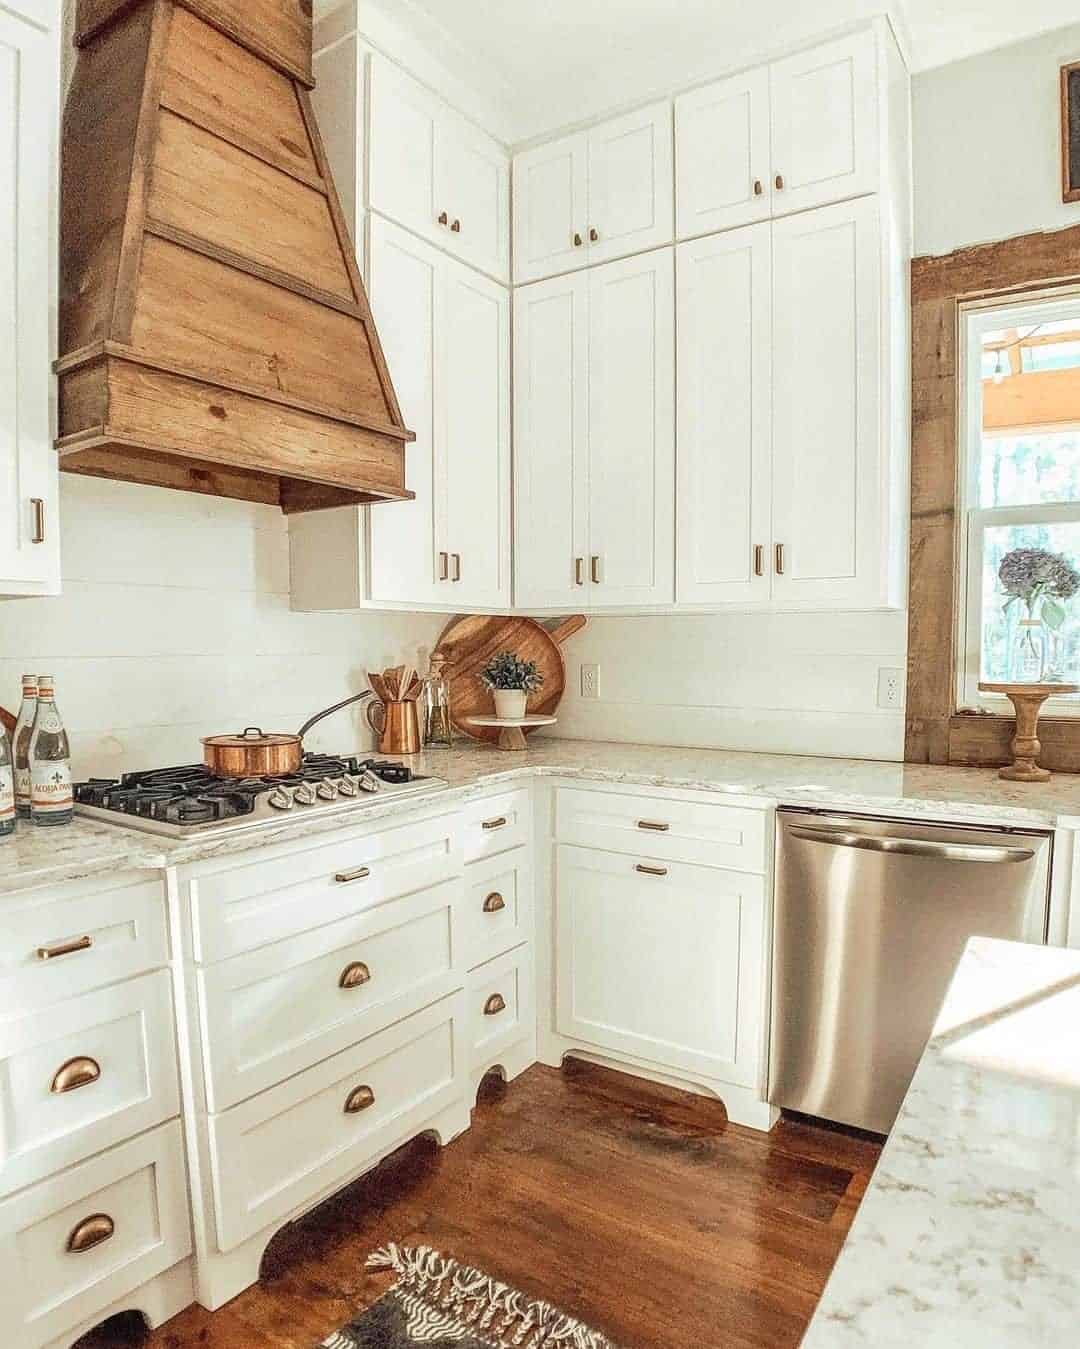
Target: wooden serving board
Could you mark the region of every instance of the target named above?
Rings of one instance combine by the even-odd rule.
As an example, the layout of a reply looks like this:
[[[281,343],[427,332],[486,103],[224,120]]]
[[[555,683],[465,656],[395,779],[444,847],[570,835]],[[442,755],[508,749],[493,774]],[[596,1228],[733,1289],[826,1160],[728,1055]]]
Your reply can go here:
[[[512,651],[520,659],[534,661],[544,681],[542,687],[528,697],[527,713],[531,715],[550,715],[555,713],[565,689],[565,665],[559,645],[586,625],[584,615],[574,615],[560,621],[550,629],[528,617],[471,615],[455,617],[443,631],[435,649],[447,657],[450,686],[450,711],[452,724],[458,732],[473,739],[497,743],[500,733],[499,728],[470,725],[469,718],[494,715],[492,695],[480,682],[478,674],[493,656],[504,650]],[[537,728],[527,727],[525,735]]]

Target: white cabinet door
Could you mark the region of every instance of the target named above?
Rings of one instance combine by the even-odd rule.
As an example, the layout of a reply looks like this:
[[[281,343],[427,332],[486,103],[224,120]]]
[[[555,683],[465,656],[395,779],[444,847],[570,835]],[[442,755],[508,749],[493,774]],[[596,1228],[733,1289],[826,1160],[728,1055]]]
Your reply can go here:
[[[676,166],[676,221],[678,238],[689,238],[770,218],[772,193],[770,149],[769,68],[759,68],[706,86],[678,98],[675,103]]]
[[[510,303],[508,290],[460,263],[448,261],[440,315],[438,320],[441,379],[440,406],[444,449],[436,459],[441,480],[442,521],[437,523],[440,551],[450,554],[449,601],[467,608],[506,608],[511,602],[510,492]]]
[[[587,185],[589,141],[586,133],[579,133],[544,145],[515,157],[513,169],[514,193],[514,280],[519,284],[585,266],[589,260],[586,246],[588,202]]]
[[[588,394],[588,276],[578,273],[519,288],[514,295],[514,491],[515,604],[524,610],[586,605],[585,571],[588,531],[587,508]]]
[[[438,199],[446,204],[449,221],[443,243],[465,262],[504,282],[509,280],[510,184],[509,158],[502,146],[447,110],[441,122],[437,144]]]
[[[443,228],[438,221],[439,213],[449,213],[449,204],[439,199],[440,178],[437,172],[437,151],[439,104],[426,90],[382,57],[373,57],[370,70],[371,108],[369,175],[370,205],[380,213],[433,240],[441,238]]]
[[[51,2],[46,7],[54,27],[49,32],[0,10],[0,102],[5,130],[0,146],[0,593],[17,595],[55,593],[59,590],[59,549],[57,457],[52,445],[50,401],[52,397],[50,307],[54,307],[55,132],[58,102],[58,17]]]
[[[388,222],[373,216],[370,230],[369,291],[373,313],[405,419],[417,438],[406,446],[406,487],[415,493],[415,500],[371,508],[369,516],[369,599],[382,602],[443,603],[436,565],[436,313],[445,260],[436,249]]]
[[[557,1028],[561,1033],[612,1052],[630,1054],[659,1066],[746,1086],[756,1086],[759,1080],[762,993],[764,877],[561,845],[557,849],[556,912]]]
[[[771,68],[773,215],[782,215],[876,191],[879,179],[876,40],[873,30],[867,29],[777,62]]]
[[[678,408],[678,602],[690,604],[768,602],[769,594],[771,407],[771,225],[762,223],[680,245],[677,250]]]
[[[590,597],[592,605],[660,605],[674,602],[674,251],[663,249],[589,271],[589,455],[588,492]]]
[[[818,607],[865,607],[883,603],[885,543],[890,522],[882,517],[886,494],[880,403],[881,242],[877,199],[870,197],[787,218],[773,225],[774,434],[773,475],[774,598],[779,604]]]
[[[673,162],[671,105],[666,100],[596,126],[588,134],[588,262],[593,265],[670,242],[673,237]]]

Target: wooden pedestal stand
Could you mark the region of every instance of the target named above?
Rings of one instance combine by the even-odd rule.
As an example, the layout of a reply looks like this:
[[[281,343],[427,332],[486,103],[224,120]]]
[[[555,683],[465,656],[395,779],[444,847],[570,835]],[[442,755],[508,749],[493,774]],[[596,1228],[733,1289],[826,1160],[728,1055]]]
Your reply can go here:
[[[1006,780],[1024,782],[1044,782],[1051,778],[1050,772],[1038,766],[1037,761],[1041,746],[1036,734],[1038,717],[1043,704],[1050,696],[1080,692],[1080,686],[1073,684],[1051,683],[986,683],[980,682],[978,686],[981,691],[1005,694],[1013,704],[1016,716],[1016,727],[1011,749],[1014,756],[1013,764],[999,769],[999,777]]]

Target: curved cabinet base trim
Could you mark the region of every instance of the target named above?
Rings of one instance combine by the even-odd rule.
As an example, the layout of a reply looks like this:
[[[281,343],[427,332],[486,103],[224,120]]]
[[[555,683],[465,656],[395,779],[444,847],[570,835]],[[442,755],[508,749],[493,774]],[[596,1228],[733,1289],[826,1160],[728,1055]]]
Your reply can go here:
[[[42,1349],[69,1349],[73,1342],[111,1317],[120,1313],[133,1311],[141,1313],[149,1329],[157,1329],[193,1303],[195,1299],[193,1260],[186,1258],[84,1322],[76,1325],[59,1338],[43,1346]]]
[[[470,1077],[470,1093],[469,1100],[472,1109],[476,1107],[478,1094],[483,1081],[492,1074],[497,1074],[504,1083],[509,1083],[519,1076],[528,1068],[537,1062],[535,1040],[535,1036],[526,1038],[495,1056],[488,1062],[482,1061],[478,1064],[474,1064]]]

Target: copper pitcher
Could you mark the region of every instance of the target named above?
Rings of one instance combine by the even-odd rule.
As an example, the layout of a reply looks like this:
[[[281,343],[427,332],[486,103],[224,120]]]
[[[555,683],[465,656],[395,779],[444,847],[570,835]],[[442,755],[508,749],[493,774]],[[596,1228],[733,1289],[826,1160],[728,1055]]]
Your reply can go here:
[[[415,699],[383,701],[372,700],[366,707],[367,720],[372,730],[380,736],[378,748],[380,753],[390,755],[412,755],[420,751],[420,737],[416,703]]]

